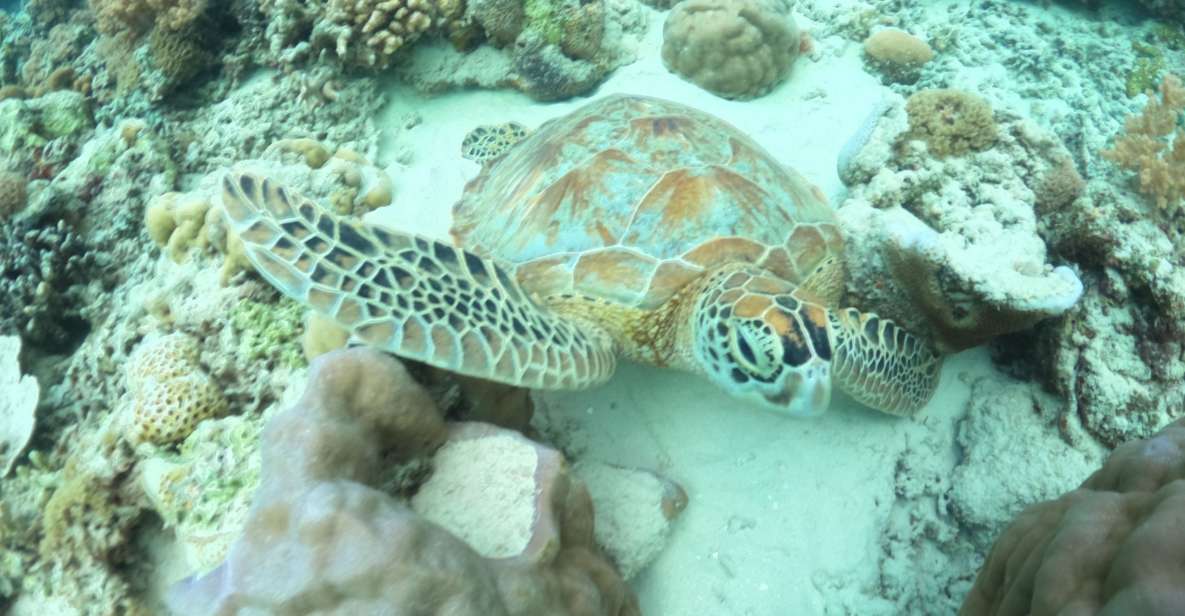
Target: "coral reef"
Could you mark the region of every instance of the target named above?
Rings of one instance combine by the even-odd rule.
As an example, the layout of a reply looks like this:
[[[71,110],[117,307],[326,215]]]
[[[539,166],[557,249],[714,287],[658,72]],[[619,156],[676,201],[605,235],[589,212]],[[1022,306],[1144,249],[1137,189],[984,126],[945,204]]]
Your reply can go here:
[[[227,403],[221,392],[199,366],[197,341],[185,334],[175,333],[144,340],[130,356],[126,371],[127,388],[133,401],[124,434],[134,444],[145,442],[164,446],[182,440],[190,434],[200,421],[223,414],[227,409]]]
[[[33,433],[40,391],[36,378],[26,375],[22,376],[18,360],[20,351],[20,338],[13,336],[0,336],[0,426],[4,427],[0,435],[0,479],[9,474],[15,461],[24,451]]]
[[[557,454],[548,465],[536,464],[536,480],[546,481],[526,493],[547,502],[533,523],[527,552],[515,558],[490,559],[375,487],[381,459],[406,460],[429,454],[449,439],[449,431],[428,395],[413,383],[397,361],[371,350],[356,349],[327,354],[313,363],[305,396],[292,408],[275,417],[265,429],[260,484],[241,539],[231,548],[227,562],[204,577],[179,583],[169,594],[170,606],[180,614],[213,614],[248,606],[264,610],[286,605],[316,605],[321,611],[361,611],[397,608],[412,599],[423,613],[480,614],[637,614],[636,601],[593,543],[592,511],[586,490],[567,475]]]
[[[1077,489],[1057,499],[1033,505],[1020,514],[996,542],[960,612],[964,616],[1062,613],[1069,608],[1084,613],[1142,614],[1150,616],[1178,614],[1185,610],[1185,598],[1181,591],[1185,578],[1178,565],[1185,556],[1185,537],[1179,531],[1185,504],[1185,433],[1185,420],[1169,426],[1150,439],[1126,443],[1115,450],[1105,464]]]
[[[664,24],[662,58],[667,68],[712,93],[731,99],[751,99],[765,94],[784,79],[798,56],[802,39],[794,20],[780,5],[764,0],[687,0],[676,5],[670,12]]]
[[[343,66],[373,70],[387,67],[396,56],[403,53],[422,37],[433,32],[446,32],[461,25],[465,5],[457,0],[331,0],[327,2],[310,3],[299,0],[264,0],[259,4],[268,17],[266,37],[272,54],[284,64],[316,60],[327,55]]]
[[[182,549],[188,570],[203,574],[219,565],[226,557],[232,543],[241,533],[253,493],[259,485],[259,437],[264,421],[271,413],[233,416],[205,421],[183,442],[176,453],[163,450],[144,460],[138,467],[139,480],[152,507],[162,518],[166,527],[173,531]]]
[[[918,78],[921,68],[935,57],[933,49],[923,40],[905,31],[895,28],[885,28],[874,33],[865,40],[863,48],[866,58],[873,67],[884,75],[889,82],[907,84],[914,83]]]
[[[1117,138],[1113,149],[1103,150],[1100,155],[1128,170],[1137,172],[1140,192],[1153,200],[1160,211],[1175,209],[1185,197],[1185,129],[1179,126],[1185,119],[1185,88],[1179,78],[1171,74],[1165,76],[1161,84],[1159,101],[1154,93],[1148,92],[1148,102],[1140,115],[1129,117],[1125,123],[1125,132]]]
[[[1070,268],[1050,265],[1034,207],[1046,197],[1037,193],[1049,184],[1049,170],[1062,168],[1068,156],[1055,138],[1021,118],[1001,114],[1000,122],[990,119],[994,148],[960,157],[936,158],[930,148],[916,138],[915,121],[898,99],[874,110],[869,126],[859,132],[852,154],[841,157],[840,174],[850,188],[849,197],[837,211],[848,241],[849,291],[859,299],[857,305],[867,306],[921,335],[930,335],[941,350],[953,351],[977,345],[998,335],[1025,329],[1041,320],[1067,312],[1082,294],[1082,284]],[[982,138],[948,133],[948,138],[960,143],[983,142]],[[967,127],[978,134],[983,122],[976,122]]]
[[[465,53],[444,44],[419,45],[404,68],[403,76],[419,90],[432,93],[458,88],[490,88],[513,87],[540,101],[554,101],[588,94],[615,69],[636,59],[637,45],[648,27],[647,12],[634,0],[579,0],[512,2],[501,0],[484,0],[470,3],[466,18],[479,25],[498,48],[483,45]]]
[[[998,349],[1000,357],[1021,372],[1036,376],[1064,398],[1067,438],[1075,438],[1071,428],[1082,427],[1093,437],[1110,446],[1149,435],[1178,416],[1185,407],[1185,391],[1180,385],[1185,372],[1181,341],[1185,338],[1185,266],[1178,232],[1149,215],[1147,202],[1102,178],[1089,180],[1080,198],[1041,210],[1045,235],[1053,251],[1077,262],[1087,290],[1082,300],[1066,319],[1039,328],[1037,336],[1004,340]]]

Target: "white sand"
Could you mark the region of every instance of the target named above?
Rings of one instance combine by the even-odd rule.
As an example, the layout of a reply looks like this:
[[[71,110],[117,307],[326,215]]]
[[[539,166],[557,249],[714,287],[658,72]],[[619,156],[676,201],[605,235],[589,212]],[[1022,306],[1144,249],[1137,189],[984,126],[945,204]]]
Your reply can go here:
[[[918,422],[879,415],[840,397],[826,416],[813,420],[793,420],[743,407],[703,380],[682,374],[626,364],[609,384],[593,391],[544,395],[543,420],[562,427],[572,442],[566,444],[585,458],[654,469],[682,483],[691,498],[664,554],[634,582],[645,613],[672,616],[712,614],[762,616],[824,613],[824,606],[851,613],[889,613],[883,601],[867,603],[877,592],[881,537],[894,501],[894,464],[911,443],[926,439],[950,444],[949,465],[954,468],[954,421],[963,412],[969,390],[960,374],[991,371],[985,352],[972,351],[948,361],[939,393]],[[727,119],[834,197],[843,193],[835,168],[836,155],[883,91],[877,80],[863,71],[856,46],[821,40],[815,59],[800,60],[789,80],[768,96],[749,102],[723,101],[668,73],[658,60],[662,23],[658,20],[640,50],[640,60],[617,71],[595,94],[628,93],[655,95],[684,102]],[[465,133],[477,124],[514,120],[532,127],[585,103],[583,99],[545,105],[508,91],[467,91],[426,98],[405,86],[394,86],[381,125],[390,126],[395,137],[384,142],[380,157],[405,159],[388,169],[396,185],[395,205],[373,213],[370,220],[446,239],[451,208],[478,167],[460,158],[459,145]],[[408,131],[401,130],[410,114],[418,115],[419,123]]]

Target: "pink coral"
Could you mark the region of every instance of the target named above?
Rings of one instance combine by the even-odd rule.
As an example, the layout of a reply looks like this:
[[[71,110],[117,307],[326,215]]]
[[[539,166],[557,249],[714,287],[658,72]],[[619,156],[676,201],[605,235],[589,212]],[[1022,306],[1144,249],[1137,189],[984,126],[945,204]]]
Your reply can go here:
[[[528,492],[536,502],[532,535],[522,551],[506,558],[489,558],[377,487],[379,471],[387,460],[413,458],[430,454],[451,436],[438,409],[395,359],[370,349],[329,352],[314,361],[303,399],[271,421],[264,433],[260,487],[241,538],[232,548],[226,562],[204,577],[179,583],[170,593],[169,604],[178,614],[406,614],[464,616],[632,616],[638,614],[636,599],[594,542],[591,499],[581,483],[569,478],[560,454],[539,446],[539,485]],[[451,438],[477,438],[473,429],[452,429]]]
[[[1028,507],[998,539],[959,614],[966,616],[990,615],[1127,614],[1176,616],[1185,613],[1185,543],[1185,448],[1185,418],[1169,426],[1150,439],[1129,442],[1117,448],[1104,466],[1075,490],[1055,500]]]

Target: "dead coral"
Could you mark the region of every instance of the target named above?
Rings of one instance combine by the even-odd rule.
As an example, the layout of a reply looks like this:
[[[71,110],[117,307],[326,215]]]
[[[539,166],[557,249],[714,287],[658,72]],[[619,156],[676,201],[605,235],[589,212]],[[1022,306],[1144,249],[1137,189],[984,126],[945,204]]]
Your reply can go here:
[[[1185,117],[1185,89],[1180,78],[1170,74],[1162,80],[1159,100],[1153,92],[1148,92],[1148,101],[1142,113],[1126,118],[1124,134],[1117,136],[1114,148],[1102,151],[1100,155],[1125,169],[1138,173],[1139,191],[1153,200],[1160,211],[1176,208],[1185,197],[1185,129],[1178,126]]]
[[[1078,489],[1052,501],[1037,504],[1023,511],[997,541],[960,612],[962,616],[1052,615],[1057,613],[1171,615],[1185,613],[1185,574],[1179,565],[1185,558],[1185,535],[1179,531],[1185,510],[1185,443],[1185,421],[1178,421],[1149,440],[1130,442],[1116,449],[1108,461]]]

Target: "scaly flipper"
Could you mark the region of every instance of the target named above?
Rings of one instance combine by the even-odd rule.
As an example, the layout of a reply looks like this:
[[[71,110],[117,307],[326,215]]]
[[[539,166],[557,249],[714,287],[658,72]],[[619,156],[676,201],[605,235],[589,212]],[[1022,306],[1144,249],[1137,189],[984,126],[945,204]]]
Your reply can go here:
[[[852,308],[828,310],[829,329],[833,354],[832,365],[832,378],[839,387],[858,401],[876,409],[897,415],[912,416],[929,401],[937,387],[941,370],[942,359],[919,339],[888,320]]]
[[[592,325],[558,317],[533,302],[518,285],[509,266],[444,243],[359,222],[348,221],[266,179],[248,173],[228,174],[223,181],[223,206],[231,227],[242,238],[248,257],[260,274],[286,295],[331,318],[351,333],[351,339],[450,371],[529,388],[566,389],[588,387],[607,380],[616,366],[613,346],[607,335]]]
[[[528,136],[528,130],[520,124],[513,122],[502,123],[504,124],[479,126],[467,133],[462,143],[462,157],[484,165],[501,157],[508,150]]]

